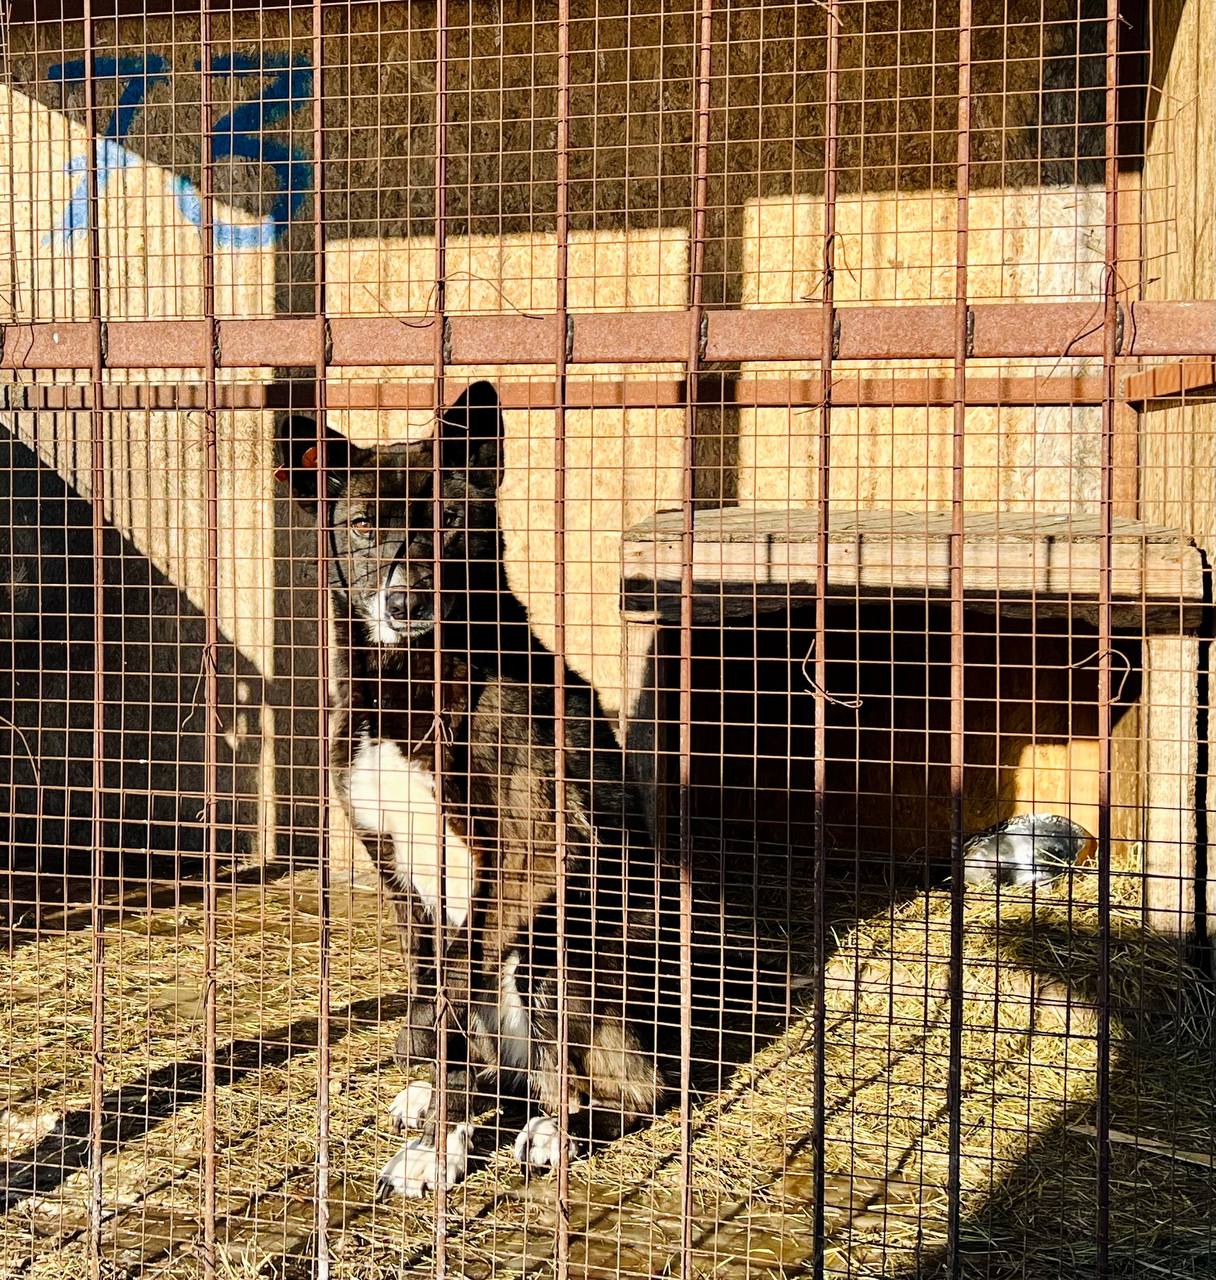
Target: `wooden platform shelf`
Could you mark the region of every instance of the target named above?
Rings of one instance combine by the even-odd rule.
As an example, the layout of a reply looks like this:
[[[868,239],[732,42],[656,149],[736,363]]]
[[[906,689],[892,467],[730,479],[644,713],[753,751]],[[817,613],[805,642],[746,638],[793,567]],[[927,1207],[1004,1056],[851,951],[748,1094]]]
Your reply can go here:
[[[1036,516],[982,513],[964,519],[963,590],[967,605],[1030,609],[1040,614],[1096,617],[1101,549],[1098,516]],[[696,512],[692,560],[695,619],[699,621],[814,600],[817,569],[817,513],[807,509],[757,511],[729,508]],[[950,586],[950,513],[854,512],[832,513],[829,536],[828,589],[832,595],[948,599]],[[1162,629],[1175,632],[1197,627],[1204,597],[1204,568],[1200,552],[1184,533],[1118,518],[1113,523],[1111,589],[1113,626],[1135,630]],[[683,516],[678,512],[661,512],[626,532],[623,544],[623,610],[627,620],[679,621]]]
[[[1197,634],[1205,614],[1207,568],[1202,553],[1186,533],[1117,517],[1112,530],[1110,592],[1114,632],[1143,642],[1142,722],[1145,727],[1141,828],[1147,866],[1149,916],[1162,928],[1187,933],[1188,904],[1194,904],[1194,810],[1191,802],[1198,709],[1200,642]],[[1017,617],[1065,619],[1090,635],[1097,621],[1101,548],[1098,516],[975,513],[965,517],[962,554],[964,607]],[[818,540],[815,509],[722,509],[696,511],[692,539],[692,623],[718,627],[727,619],[814,603],[816,589]],[[656,804],[666,755],[658,747],[659,703],[665,691],[657,635],[681,620],[682,513],[660,512],[624,533],[622,555],[622,613],[626,631],[621,730],[634,776]],[[828,541],[827,589],[831,598],[946,603],[950,600],[951,514],[833,510]]]

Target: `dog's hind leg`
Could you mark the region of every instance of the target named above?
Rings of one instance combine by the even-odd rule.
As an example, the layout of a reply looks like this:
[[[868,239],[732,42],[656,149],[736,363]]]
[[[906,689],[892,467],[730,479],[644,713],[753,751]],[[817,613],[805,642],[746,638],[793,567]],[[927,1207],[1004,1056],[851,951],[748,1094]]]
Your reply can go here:
[[[590,1099],[583,1125],[588,1137],[601,1141],[613,1141],[642,1124],[655,1120],[663,1103],[665,1084],[655,1053],[644,1044],[629,1023],[618,1017],[602,1016],[596,1018],[591,1033],[587,1061],[587,1069]]]
[[[638,1047],[638,1060],[631,1065],[624,1079],[618,1078],[611,1084],[601,1078],[600,1087],[587,1103],[572,1097],[568,1110],[567,1151],[572,1161],[591,1143],[601,1144],[613,1141],[655,1117],[662,1100],[662,1086],[657,1074],[643,1065],[647,1057]],[[557,1055],[553,1054],[553,1062],[543,1067],[547,1080],[541,1091],[548,1096],[539,1100],[539,1107],[516,1136],[513,1154],[525,1168],[547,1168],[557,1165],[561,1144],[557,1101]]]
[[[611,1142],[655,1117],[663,1101],[664,1083],[656,1058],[619,1014],[605,1013],[591,1020],[584,1009],[572,1011],[569,1021],[570,1047],[567,1077],[570,1154],[572,1158],[589,1143]],[[515,1155],[524,1167],[543,1168],[556,1164],[560,1147],[558,1116],[561,1084],[560,1060],[556,1042],[556,1017],[545,1014],[534,1017],[533,1054],[528,1083],[538,1110],[515,1138]]]

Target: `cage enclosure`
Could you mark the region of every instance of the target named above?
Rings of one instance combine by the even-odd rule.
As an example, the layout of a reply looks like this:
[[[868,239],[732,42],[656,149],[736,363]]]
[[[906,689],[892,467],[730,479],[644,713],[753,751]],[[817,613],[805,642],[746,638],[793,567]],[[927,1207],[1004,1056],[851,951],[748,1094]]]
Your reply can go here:
[[[1215,1251],[1216,1076],[1208,823],[1216,339],[1216,33],[1211,0],[1005,0],[330,3],[12,0],[0,10],[0,907],[1,1274],[17,1276],[949,1276],[1210,1275]],[[620,1098],[641,1075],[663,1085],[630,1110]]]

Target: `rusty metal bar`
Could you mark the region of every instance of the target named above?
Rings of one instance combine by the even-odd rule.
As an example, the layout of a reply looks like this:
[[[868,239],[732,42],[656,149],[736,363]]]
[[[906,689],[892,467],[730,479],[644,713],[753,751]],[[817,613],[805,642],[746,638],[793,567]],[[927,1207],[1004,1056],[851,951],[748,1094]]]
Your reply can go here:
[[[826,879],[827,717],[827,616],[831,483],[831,418],[835,385],[833,372],[835,316],[836,222],[837,215],[841,23],[838,0],[828,0],[826,10],[823,276],[820,339],[820,384],[822,399],[819,418],[816,495],[816,548],[813,764],[814,808],[814,991],[813,1022],[814,1084],[812,1128],[813,1187],[812,1192],[813,1235],[812,1275],[817,1280],[824,1276],[826,1241],[826,1058],[825,1048],[827,940]]]
[[[680,1067],[679,1094],[680,1124],[680,1276],[685,1280],[692,1278],[692,1097],[691,1093],[693,892],[692,887],[691,760],[693,577],[695,475],[697,407],[694,390],[701,363],[704,270],[707,211],[713,23],[713,0],[700,0],[696,90],[690,264],[690,306],[687,313],[685,362],[688,387],[684,427],[681,502],[682,517],[681,596],[679,644],[679,727],[678,750],[679,895]]]
[[[568,358],[569,210],[570,0],[558,0],[557,51],[556,223],[555,332],[548,334],[555,355],[554,474],[554,647],[555,770],[556,954],[557,1053],[558,1057],[558,1145],[556,1175],[556,1222],[555,1275],[561,1280],[569,1275],[570,1222],[569,1159],[570,1086],[568,991],[566,920],[568,848],[566,830],[567,799],[565,702],[566,698],[566,427],[565,388]],[[596,848],[593,841],[591,875],[594,883]],[[628,885],[622,885],[623,901],[628,901]],[[623,873],[628,876],[628,866],[623,863]],[[587,962],[594,964],[593,951]]]
[[[637,314],[591,314],[572,317],[571,363],[622,363],[658,361],[682,362],[687,350],[688,312],[682,310]]]
[[[184,320],[108,322],[106,326],[107,363],[112,368],[170,368],[199,369],[215,363],[219,336],[219,325],[213,313],[201,321]],[[209,135],[203,135],[203,168],[210,164]],[[200,185],[200,206],[213,197],[211,185],[205,192]],[[203,208],[203,234],[208,234],[205,208]],[[203,84],[209,84],[209,78],[199,69]],[[210,183],[211,179],[200,171],[200,180]],[[58,351],[60,344],[51,341]],[[205,92],[210,96],[210,87]]]
[[[94,24],[89,0],[84,0],[83,35],[88,243],[88,282],[90,306],[88,363],[93,396],[90,418],[91,526],[93,633],[92,746],[90,848],[90,929],[92,948],[88,1227],[88,1255],[91,1280],[102,1280],[102,1224],[104,1211],[103,1152],[105,972],[104,905],[105,888],[103,802],[105,735],[105,519],[106,457],[105,424],[100,406],[103,381],[103,303],[100,274],[101,255],[97,141]]]
[[[869,351],[882,351],[884,358],[916,359],[940,357],[953,353],[954,310],[948,306],[927,304],[923,305],[842,308],[837,312],[840,327],[836,345],[836,357],[842,360],[868,358]]]
[[[1118,150],[1121,156],[1144,156],[1148,130],[1147,115],[1150,66],[1146,55],[1149,20],[1149,5],[1125,6],[1120,28],[1117,78]],[[1116,388],[1120,390],[1120,399],[1115,408],[1112,491],[1115,516],[1135,518],[1140,511],[1142,439],[1138,409],[1120,389],[1137,370],[1134,360],[1121,355],[1116,373]],[[1120,264],[1118,297],[1133,305],[1143,297],[1147,266],[1145,246],[1146,216],[1144,183],[1139,166],[1128,166],[1119,161],[1118,189],[1127,196],[1121,202],[1118,260]]]
[[[566,317],[559,297],[556,315],[463,316],[450,318],[450,349],[448,363],[481,365],[494,364],[512,365],[544,362],[546,354],[553,351],[560,336],[564,352]]]
[[[226,319],[220,322],[218,333],[219,360],[223,367],[240,367],[253,363],[268,366],[290,366],[311,367],[325,363],[324,351],[317,346],[318,323],[326,317],[320,307],[312,317],[279,319],[268,321],[245,319]],[[256,354],[257,360],[249,360]]]
[[[898,376],[869,370],[834,373],[830,393],[836,407],[951,407],[956,399],[953,376],[928,371]],[[969,377],[964,390],[969,406],[1100,406],[1105,395],[1101,376]],[[744,407],[819,407],[825,397],[821,380],[815,375],[752,376],[701,372],[692,390],[697,404]],[[687,378],[640,375],[626,378],[568,379],[564,383],[566,408],[677,407],[687,404]],[[420,410],[433,408],[433,393],[428,382],[395,380],[362,381],[350,379],[327,384],[327,405],[332,410]],[[205,390],[193,382],[104,384],[101,405],[108,410],[188,410],[206,408]],[[216,388],[218,409],[306,408],[315,403],[309,383],[226,381]],[[92,405],[91,387],[79,384],[0,384],[0,410],[86,410]],[[556,383],[542,377],[502,383],[498,389],[502,406],[508,409],[550,409],[558,402]],[[447,376],[446,383],[452,391],[464,380]]]
[[[778,351],[786,353],[779,358],[810,362],[820,359],[823,339],[819,323],[819,311],[812,307],[781,307],[750,310],[715,310],[706,313],[704,320],[705,338],[703,358],[706,362],[730,362],[770,358],[763,352]],[[615,316],[596,317],[600,322],[600,342],[605,344],[613,330],[623,327]],[[596,346],[589,337],[583,346],[591,359]],[[579,316],[576,326],[576,344],[586,321]],[[653,350],[663,350],[663,356],[649,358],[667,358],[665,348],[655,346]]]
[[[950,558],[950,831],[951,865],[948,993],[949,1009],[947,1227],[947,1264],[950,1277],[961,1275],[960,1229],[962,1118],[962,1070],[964,905],[963,814],[965,744],[964,739],[964,600],[966,387],[969,329],[968,283],[972,53],[972,0],[959,0],[955,266],[955,294],[953,324],[953,378],[954,384]]]
[[[330,1101],[330,935],[331,931],[329,818],[330,810],[329,667],[329,588],[327,535],[329,526],[327,435],[325,202],[324,91],[324,12],[321,0],[313,0],[311,12],[311,47],[312,69],[311,125],[314,178],[312,231],[313,235],[314,316],[309,320],[312,356],[300,363],[314,368],[317,481],[316,536],[318,687],[318,911],[319,941],[317,1007],[317,1134],[314,1217],[316,1238],[315,1263],[317,1280],[328,1280],[330,1270],[329,1207],[331,1106]]]
[[[1143,358],[1216,354],[1216,303],[1209,301],[1136,302],[1128,306],[1120,305],[1117,300],[1114,305],[1116,354]]]
[[[1095,1129],[1096,1155],[1096,1276],[1101,1280],[1110,1274],[1110,1056],[1111,1052],[1110,971],[1111,945],[1111,865],[1112,603],[1114,464],[1116,419],[1115,394],[1120,343],[1118,291],[1119,287],[1118,46],[1120,16],[1118,0],[1107,0],[1105,67],[1105,246],[1103,356],[1105,395],[1102,408],[1099,519],[1098,674],[1097,863],[1098,888],[1097,1041]]]
[[[448,1105],[447,1076],[450,1005],[446,982],[446,843],[443,804],[445,779],[444,682],[442,635],[442,547],[444,523],[441,433],[446,391],[447,191],[447,146],[448,0],[435,0],[435,143],[434,182],[435,258],[434,307],[431,322],[434,423],[434,443],[432,463],[433,608],[433,701],[435,802],[437,811],[437,874],[434,929],[436,1066],[434,1111],[436,1151],[434,1244],[435,1280],[447,1280],[447,1202],[446,1153]],[[467,922],[472,928],[472,911]]]
[[[990,303],[969,307],[970,357],[1050,360],[1103,354],[1103,310],[1099,303]],[[901,306],[836,307],[838,360],[953,359],[954,308],[947,304]],[[717,362],[818,361],[821,345],[818,308],[784,307],[749,311],[717,310],[704,312],[705,340],[703,360]],[[577,315],[567,320],[571,363],[683,362],[690,315],[686,311]],[[1216,356],[1216,301],[1133,303],[1117,306],[1118,355],[1130,358]],[[331,317],[328,323],[332,367],[431,365],[434,316],[423,315],[392,318]],[[451,317],[447,323],[452,355],[446,364],[547,364],[554,348],[556,316],[507,315]],[[219,368],[312,367],[323,357],[317,351],[315,317],[220,320],[216,326]],[[206,323],[189,320],[107,321],[102,326],[107,368],[200,368],[205,361]],[[0,369],[89,369],[93,323],[45,321],[3,326]]]
[[[210,142],[211,122],[211,9],[209,0],[200,0],[199,21],[201,269],[203,314],[208,338],[203,366],[205,470],[205,536],[206,546],[204,682],[204,789],[205,859],[203,892],[204,938],[203,975],[204,1019],[202,1126],[203,1236],[202,1263],[205,1280],[215,1275],[217,1190],[216,1107],[218,896],[217,810],[219,595],[217,402],[215,354],[215,306],[213,174]]]

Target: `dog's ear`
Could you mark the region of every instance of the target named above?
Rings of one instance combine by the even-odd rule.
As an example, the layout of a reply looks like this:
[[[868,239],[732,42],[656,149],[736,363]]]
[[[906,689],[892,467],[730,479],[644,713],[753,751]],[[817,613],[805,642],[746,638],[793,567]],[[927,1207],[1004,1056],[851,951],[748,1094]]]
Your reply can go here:
[[[501,474],[501,453],[503,433],[503,423],[498,396],[492,384],[483,380],[471,384],[442,415],[439,428],[442,464],[445,470],[468,472],[473,483],[493,491],[497,490]],[[482,481],[477,480],[475,473],[481,473]]]
[[[317,424],[315,418],[291,414],[280,419],[276,435],[276,463],[275,478],[288,486],[294,498],[306,511],[315,512],[318,498],[318,447]],[[331,429],[325,431],[325,461],[327,485],[332,497],[341,491],[342,481],[350,466],[351,448],[346,438]]]

